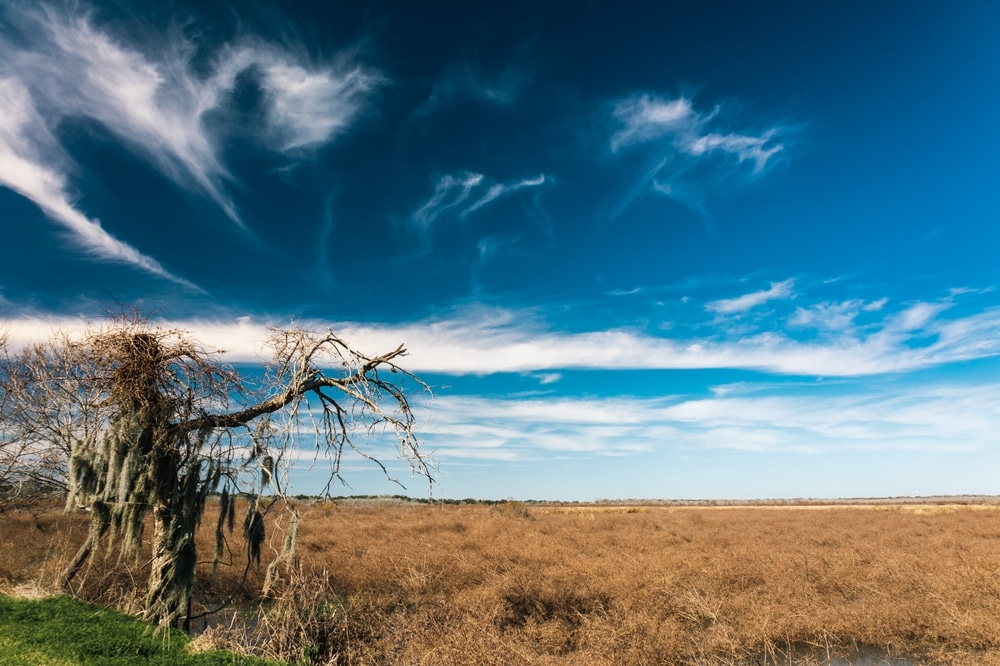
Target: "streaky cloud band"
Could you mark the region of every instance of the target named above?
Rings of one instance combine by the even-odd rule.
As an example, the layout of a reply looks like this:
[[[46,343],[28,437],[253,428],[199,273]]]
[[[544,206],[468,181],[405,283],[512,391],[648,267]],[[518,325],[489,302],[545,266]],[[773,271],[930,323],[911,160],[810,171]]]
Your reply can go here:
[[[944,318],[947,303],[917,303],[858,329],[842,325],[829,328],[823,337],[802,339],[792,334],[802,326],[797,311],[784,320],[789,331],[752,332],[732,337],[723,329],[702,337],[665,337],[627,328],[568,332],[544,326],[532,313],[498,308],[473,307],[444,317],[382,325],[354,322],[308,321],[307,325],[332,329],[363,350],[379,350],[405,344],[409,351],[405,364],[409,370],[456,375],[484,375],[509,372],[551,372],[572,369],[655,369],[748,369],[788,376],[855,377],[902,373],[1000,355],[1000,308],[994,307],[967,316]],[[226,358],[234,362],[254,361],[260,353],[269,326],[242,317],[239,321],[192,320],[164,322],[164,326],[187,328],[206,344],[227,350]],[[81,320],[23,316],[5,322],[13,343],[44,339],[55,325],[70,329],[81,326]]]

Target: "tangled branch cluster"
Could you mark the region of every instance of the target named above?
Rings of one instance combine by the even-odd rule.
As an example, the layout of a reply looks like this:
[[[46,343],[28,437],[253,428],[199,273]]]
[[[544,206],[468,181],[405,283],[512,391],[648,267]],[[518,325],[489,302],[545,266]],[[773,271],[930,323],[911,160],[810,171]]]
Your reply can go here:
[[[288,471],[301,449],[311,445],[315,461],[324,457],[331,465],[324,492],[339,479],[344,451],[352,451],[389,473],[385,464],[362,445],[361,438],[392,431],[412,472],[433,481],[433,468],[415,436],[415,420],[403,381],[421,391],[429,387],[396,363],[406,353],[404,347],[376,356],[366,356],[329,331],[319,332],[299,328],[271,330],[267,343],[268,357],[262,378],[253,382],[222,362],[220,353],[204,349],[183,330],[156,328],[143,318],[129,315],[75,336],[58,332],[50,341],[7,355],[0,383],[3,431],[0,440],[0,468],[23,469],[66,489],[68,509],[84,505],[92,510],[90,537],[62,576],[67,585],[102,539],[126,553],[138,554],[143,543],[146,517],[153,515],[152,556],[144,615],[162,624],[172,624],[187,614],[197,559],[193,540],[210,494],[221,493],[222,510],[216,529],[215,564],[222,553],[226,532],[233,530],[235,497],[242,494],[251,498],[244,528],[248,543],[248,562],[259,561],[263,532],[262,514],[286,493]],[[265,506],[257,500],[267,489],[274,500]],[[294,538],[284,551],[294,552]]]

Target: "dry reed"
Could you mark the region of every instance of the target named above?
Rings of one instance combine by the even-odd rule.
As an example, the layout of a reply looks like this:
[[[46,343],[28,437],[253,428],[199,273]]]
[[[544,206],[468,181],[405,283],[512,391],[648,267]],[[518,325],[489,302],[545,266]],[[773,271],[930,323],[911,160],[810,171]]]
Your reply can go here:
[[[907,657],[917,664],[1000,664],[1000,510],[989,505],[780,508],[575,507],[378,505],[349,503],[302,504],[298,557],[261,610],[229,627],[221,638],[251,651],[306,662],[337,664],[712,664],[817,663],[870,650],[883,657]],[[11,514],[3,518],[6,539],[0,546],[0,580],[9,586],[51,575],[86,531],[74,516]],[[143,562],[120,568],[117,559],[98,558],[83,584],[82,596],[126,605]],[[198,598],[218,601],[237,585],[244,561],[241,542],[232,544],[232,563],[209,582],[210,563],[204,563]],[[264,574],[256,567],[240,602],[252,601]],[[211,553],[211,534],[206,530],[200,552]],[[281,533],[271,525],[274,550],[280,549]]]

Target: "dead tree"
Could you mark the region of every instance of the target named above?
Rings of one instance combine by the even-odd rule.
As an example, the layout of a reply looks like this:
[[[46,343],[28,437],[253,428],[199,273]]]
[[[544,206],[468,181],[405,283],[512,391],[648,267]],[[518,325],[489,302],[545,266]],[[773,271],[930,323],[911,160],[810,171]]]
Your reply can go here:
[[[0,398],[5,399],[5,443],[16,442],[62,456],[68,508],[84,505],[91,510],[90,535],[61,577],[67,586],[102,540],[123,551],[137,553],[144,541],[145,518],[152,516],[151,553],[143,617],[159,625],[176,625],[188,615],[197,559],[195,536],[211,493],[220,493],[220,515],[216,531],[215,561],[221,556],[224,526],[232,530],[235,499],[242,492],[251,498],[245,524],[251,547],[259,550],[263,535],[256,497],[265,486],[282,496],[282,481],[296,452],[307,446],[330,464],[325,492],[339,479],[342,454],[350,450],[375,463],[389,476],[383,461],[361,447],[359,437],[391,431],[412,472],[434,482],[429,460],[414,437],[415,420],[406,391],[428,389],[427,385],[396,364],[406,353],[403,347],[373,357],[363,354],[332,333],[298,329],[271,329],[262,378],[247,377],[221,362],[220,353],[206,350],[184,331],[156,328],[140,317],[128,316],[75,336],[59,332],[49,341],[8,357],[0,383]],[[20,462],[38,464],[38,457],[27,456]]]
[[[31,508],[44,498],[66,494],[66,472],[70,449],[75,438],[87,436],[86,431],[94,425],[89,422],[95,414],[84,384],[78,384],[78,389],[71,394],[65,394],[56,399],[40,400],[41,394],[57,389],[45,380],[53,372],[70,379],[74,372],[69,357],[54,359],[61,367],[55,367],[47,358],[43,346],[36,345],[23,349],[16,358],[12,358],[6,337],[0,331],[0,512],[13,509]],[[38,369],[43,369],[44,378],[34,375]],[[24,409],[29,403],[36,404],[38,408]]]

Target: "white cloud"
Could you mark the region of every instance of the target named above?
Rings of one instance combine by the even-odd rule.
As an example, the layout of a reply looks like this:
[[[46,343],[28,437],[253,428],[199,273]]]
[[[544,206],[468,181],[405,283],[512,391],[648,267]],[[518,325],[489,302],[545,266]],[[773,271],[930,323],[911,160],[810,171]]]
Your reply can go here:
[[[270,131],[279,150],[290,151],[327,142],[346,129],[362,107],[367,94],[383,82],[382,77],[359,66],[349,65],[342,71],[326,68],[309,69],[293,61],[289,54],[269,48],[258,48],[247,55],[247,60],[256,63],[262,70],[262,86],[269,104],[267,115]]]
[[[771,300],[791,298],[795,279],[788,279],[781,282],[771,282],[769,289],[743,295],[735,298],[713,301],[705,305],[706,310],[722,314],[742,313]]]
[[[442,214],[460,205],[467,200],[473,188],[483,182],[483,174],[467,172],[456,176],[448,175],[439,177],[436,182],[433,195],[410,217],[422,228],[426,229]]]
[[[906,332],[917,331],[923,328],[935,318],[938,313],[949,307],[947,304],[935,303],[917,303],[901,313],[894,319],[894,325],[901,330]]]
[[[107,233],[96,220],[89,219],[75,207],[67,192],[65,169],[66,160],[54,137],[35,107],[27,89],[19,80],[12,78],[0,78],[0,183],[35,203],[46,215],[72,232],[79,243],[88,251],[100,257],[130,264],[154,274],[193,288],[190,283],[171,274],[153,259]]]
[[[711,134],[697,138],[690,145],[689,150],[693,155],[698,156],[717,150],[737,155],[740,162],[751,160],[755,163],[754,171],[759,172],[765,168],[769,159],[784,148],[781,144],[768,145],[775,133],[773,129],[758,137],[731,134],[727,135]]]
[[[93,24],[87,14],[64,13],[51,9],[30,16],[32,49],[14,51],[13,56],[22,77],[53,122],[69,117],[86,117],[94,119],[119,138],[151,159],[166,175],[187,186],[194,186],[206,193],[234,220],[239,220],[234,205],[223,189],[222,182],[229,175],[217,156],[214,143],[203,127],[203,114],[219,105],[223,90],[200,82],[187,71],[186,61],[191,49],[167,49],[161,54],[142,52],[125,44]]]
[[[428,408],[433,416],[420,433],[428,445],[444,452],[443,458],[529,459],[555,452],[593,453],[611,455],[661,449],[732,449],[754,451],[792,451],[808,453],[847,450],[886,450],[963,451],[991,448],[1000,443],[1000,384],[941,384],[882,387],[857,387],[846,397],[820,388],[770,389],[763,394],[736,390],[718,392],[712,398],[560,398],[500,399],[464,396],[439,396]]]
[[[459,217],[465,217],[495,201],[527,188],[535,188],[551,182],[551,178],[542,174],[534,178],[527,178],[507,183],[497,182],[481,173],[463,172],[458,174],[441,176],[436,179],[433,194],[410,217],[417,227],[425,231],[441,216],[457,209]],[[463,206],[474,193],[477,197],[471,204]]]
[[[546,183],[546,177],[540,174],[537,178],[525,179],[508,184],[498,183],[491,185],[485,194],[468,207],[463,210],[461,215],[466,216],[493,201],[502,197],[507,196],[525,188],[537,187]]]
[[[436,397],[434,403],[423,407],[432,414],[430,420],[421,426],[420,436],[445,461],[454,458],[482,458],[504,460],[533,458],[541,454],[570,454],[584,452],[608,454],[649,450],[648,434],[665,434],[662,428],[640,422],[645,416],[641,405],[627,399],[494,399],[464,396]],[[636,441],[635,437],[647,425],[654,427]]]
[[[958,361],[1000,355],[1000,308],[953,320],[935,320],[916,333],[898,328],[891,315],[861,336],[848,335],[804,343],[781,333],[761,333],[733,339],[704,338],[694,339],[656,337],[626,329],[618,329],[571,333],[551,331],[521,312],[474,309],[450,318],[380,327],[361,324],[345,324],[335,327],[368,350],[387,348],[403,341],[412,352],[407,364],[419,370],[461,374],[502,372],[529,372],[579,368],[640,369],[752,368],[783,374],[831,376],[853,376],[906,371]],[[924,340],[929,334],[935,338],[927,344],[911,346],[915,335]]]
[[[330,327],[361,349],[373,354],[405,344],[410,353],[403,365],[415,371],[463,375],[503,372],[544,373],[573,369],[754,369],[784,375],[842,377],[897,373],[1000,355],[1000,308],[992,308],[970,315],[946,319],[941,304],[919,304],[856,328],[833,332],[814,340],[800,340],[779,331],[734,336],[724,328],[703,337],[685,337],[668,330],[669,338],[626,328],[572,332],[551,328],[531,313],[495,308],[473,307],[421,321],[379,325],[354,322],[303,322],[314,327]],[[228,358],[234,362],[255,360],[267,335],[265,325],[244,319],[233,321],[194,320],[167,322],[167,326],[189,329],[205,344],[229,350]],[[78,326],[80,322],[26,317],[9,321],[14,340],[43,339],[55,324]]]
[[[638,143],[643,143],[666,136],[682,136],[689,137],[696,134],[698,126],[703,123],[689,100],[683,97],[671,100],[652,98],[646,94],[621,101],[616,104],[612,113],[623,127],[611,136],[611,148],[614,153],[624,147]]]
[[[422,440],[444,466],[464,459],[511,461],[582,455],[624,456],[661,449],[682,450],[724,449],[813,453],[846,450],[971,451],[1000,445],[1000,382],[929,382],[893,377],[871,381],[738,383],[716,386],[707,397],[672,395],[657,397],[566,397],[546,393],[500,398],[450,394],[444,389],[430,403],[418,395],[415,408],[428,419],[419,427]],[[881,327],[863,339],[847,338],[824,345],[807,345],[773,334],[729,343],[666,341],[620,330],[574,334],[550,332],[516,312],[482,309],[464,312],[452,318],[383,327],[344,323],[333,325],[348,341],[374,354],[405,342],[412,353],[403,365],[418,372],[475,372],[518,371],[531,373],[544,384],[557,380],[560,368],[764,368],[776,373],[858,376],[913,370],[943,363],[1000,355],[1000,308],[946,321],[937,316],[924,322],[918,335],[934,334],[937,340],[927,347],[911,350],[907,331],[895,325],[896,314],[887,315]],[[246,317],[227,322],[168,322],[164,325],[188,328],[205,344],[228,348],[227,361],[254,360],[266,333],[264,326]],[[16,344],[46,337],[55,325],[70,328],[79,321],[26,317],[6,322],[3,328]]]
[[[726,107],[718,106],[707,112],[699,112],[689,98],[682,96],[674,98],[638,94],[615,102],[610,112],[612,126],[609,142],[611,152],[617,154],[632,152],[642,155],[642,162],[624,199],[614,210],[612,217],[620,216],[641,194],[651,193],[683,201],[697,209],[703,208],[705,195],[713,188],[738,177],[744,163],[752,163],[751,177],[762,174],[785,147],[781,139],[788,129],[774,125],[759,133],[747,130],[731,131],[725,126],[733,121]]]
[[[882,310],[884,306],[888,303],[888,298],[883,297],[874,301],[866,303],[862,308],[865,312],[874,312]]]
[[[858,299],[853,299],[840,302],[827,302],[805,307],[799,307],[789,320],[789,325],[807,328],[814,328],[826,331],[849,331],[855,324],[856,318],[863,312],[869,313],[880,311],[888,301],[887,297],[869,302]]]
[[[104,233],[97,222],[86,218],[66,193],[74,164],[55,138],[54,128],[68,118],[90,118],[178,184],[210,197],[235,223],[244,226],[225,185],[234,178],[220,156],[220,133],[232,128],[224,122],[207,123],[209,116],[227,110],[238,76],[245,72],[257,73],[265,108],[264,122],[270,147],[288,152],[323,143],[344,130],[362,106],[367,92],[382,81],[378,75],[351,64],[312,66],[286,50],[248,38],[221,49],[203,76],[191,65],[196,46],[181,37],[149,33],[142,42],[129,42],[96,23],[86,8],[42,5],[7,10],[3,16],[11,23],[10,32],[19,38],[0,37],[0,74],[6,94],[0,96],[0,133],[0,168],[4,168],[3,184],[27,197],[73,232],[78,242],[103,257],[119,259],[163,276],[167,274],[156,262]]]
[[[778,140],[779,128],[771,128],[757,135],[742,133],[707,131],[708,126],[721,120],[722,110],[720,106],[708,113],[698,113],[690,100],[684,97],[665,99],[644,94],[621,100],[615,104],[611,114],[621,127],[611,135],[610,146],[613,153],[630,146],[666,140],[676,151],[695,157],[717,152],[733,155],[739,162],[753,161],[755,173],[762,171],[772,157],[785,148]]]

